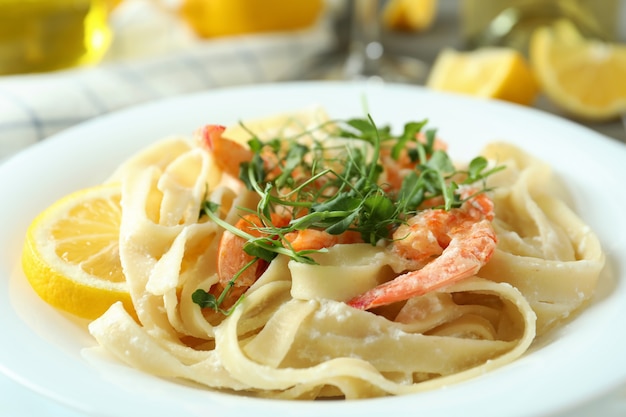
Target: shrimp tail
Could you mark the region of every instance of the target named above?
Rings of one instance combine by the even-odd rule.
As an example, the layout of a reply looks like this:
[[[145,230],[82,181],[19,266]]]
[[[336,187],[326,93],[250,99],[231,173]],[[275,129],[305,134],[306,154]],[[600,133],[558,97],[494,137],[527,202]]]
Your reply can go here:
[[[480,269],[493,255],[496,245],[496,236],[491,224],[487,219],[478,222],[451,241],[449,245],[440,256],[419,270],[410,271],[349,300],[347,304],[357,309],[366,310],[404,300],[436,290],[475,275]]]

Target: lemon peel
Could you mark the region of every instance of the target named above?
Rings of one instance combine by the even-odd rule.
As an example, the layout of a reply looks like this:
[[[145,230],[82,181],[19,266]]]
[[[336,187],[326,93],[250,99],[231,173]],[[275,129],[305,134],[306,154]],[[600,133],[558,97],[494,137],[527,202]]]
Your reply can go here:
[[[511,48],[499,47],[486,47],[467,52],[461,52],[448,48],[441,51],[437,57],[429,75],[426,85],[432,89],[466,94],[479,97],[499,99],[526,105],[532,104],[539,92],[539,87],[528,63],[521,53]]]
[[[105,312],[115,301],[121,301],[129,313],[134,314],[134,310],[120,262],[118,242],[121,217],[121,191],[119,185],[113,184],[92,187],[69,194],[54,203],[39,214],[30,225],[27,231],[21,259],[24,273],[35,292],[45,301],[52,306],[82,318],[95,319]]]
[[[614,119],[626,111],[626,45],[584,38],[573,24],[566,20],[560,20],[549,26],[542,27],[534,31],[529,46],[529,56],[534,73],[548,99],[565,112],[574,117],[594,121],[602,121]]]

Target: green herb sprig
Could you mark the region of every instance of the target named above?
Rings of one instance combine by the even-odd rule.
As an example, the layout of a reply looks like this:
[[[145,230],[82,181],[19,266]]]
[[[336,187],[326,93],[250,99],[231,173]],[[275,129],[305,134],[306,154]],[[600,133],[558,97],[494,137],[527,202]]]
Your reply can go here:
[[[263,224],[261,237],[252,236],[221,219],[211,203],[204,204],[202,214],[226,230],[246,240],[244,251],[254,258],[245,268],[260,260],[270,261],[280,253],[298,262],[316,263],[310,255],[321,250],[295,251],[284,237],[289,233],[312,228],[336,235],[350,231],[359,233],[363,241],[373,245],[390,240],[394,230],[407,219],[419,212],[420,206],[429,201],[443,201],[435,206],[448,210],[460,206],[464,201],[457,191],[461,185],[483,183],[478,192],[486,192],[485,179],[505,167],[499,166],[489,169],[488,161],[480,156],[473,159],[465,171],[457,170],[446,151],[436,149],[436,130],[430,129],[420,135],[427,124],[427,120],[406,123],[400,135],[393,135],[390,126],[377,126],[372,117],[331,122],[338,128],[333,136],[342,140],[302,140],[312,137],[313,130],[290,137],[284,137],[263,141],[255,136],[248,143],[254,154],[253,159],[240,165],[240,179],[247,188],[260,196],[255,212]],[[384,167],[381,161],[383,152],[396,162],[402,157],[404,151],[414,166],[403,179],[399,190],[394,190],[383,182]],[[218,297],[201,290],[195,292],[192,299],[196,304],[229,314],[220,307],[241,272],[236,274]],[[286,211],[294,213],[288,225],[279,227],[272,224],[271,214]]]

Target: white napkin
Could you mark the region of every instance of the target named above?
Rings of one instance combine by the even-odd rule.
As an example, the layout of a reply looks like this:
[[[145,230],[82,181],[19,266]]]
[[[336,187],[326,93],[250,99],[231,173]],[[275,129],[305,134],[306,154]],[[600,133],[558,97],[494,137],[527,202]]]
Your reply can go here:
[[[77,123],[125,107],[160,98],[224,86],[289,80],[301,77],[317,58],[334,47],[335,37],[327,21],[322,19],[312,28],[293,32],[258,34],[206,40],[197,38],[174,14],[157,8],[151,0],[125,0],[111,18],[115,39],[105,60],[98,66],[49,73],[11,76],[0,76],[0,160],[25,147]]]

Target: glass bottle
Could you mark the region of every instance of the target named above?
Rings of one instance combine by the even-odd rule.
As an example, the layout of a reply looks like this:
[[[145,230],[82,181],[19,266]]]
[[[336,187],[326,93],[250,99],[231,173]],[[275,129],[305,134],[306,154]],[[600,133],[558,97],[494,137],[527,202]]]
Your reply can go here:
[[[96,62],[102,58],[111,41],[111,32],[107,24],[107,19],[110,0],[0,0],[0,74],[12,74],[51,71]]]

